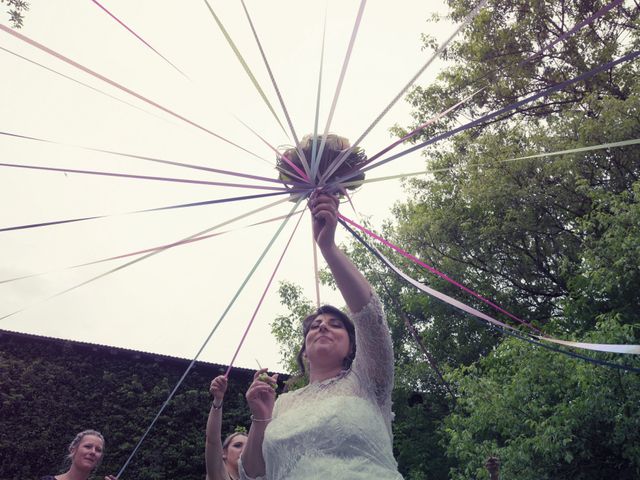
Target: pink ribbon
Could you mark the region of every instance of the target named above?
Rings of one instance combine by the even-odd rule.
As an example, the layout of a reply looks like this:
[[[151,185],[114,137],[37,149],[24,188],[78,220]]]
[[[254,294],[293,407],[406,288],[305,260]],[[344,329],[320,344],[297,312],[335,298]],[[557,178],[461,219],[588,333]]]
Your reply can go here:
[[[242,150],[257,158],[261,158],[260,156],[248,150],[216,133],[157,103],[118,83],[96,72],[45,46],[15,31],[10,28],[0,24],[0,29],[13,36],[75,67],[90,75],[107,83],[177,118],[217,138]]]
[[[466,292],[490,306],[496,310],[506,315],[516,321],[534,330],[539,331],[536,327],[512,314],[479,294],[449,277],[433,267],[428,265],[409,253],[399,247],[384,239],[370,230],[345,217],[341,214],[338,214],[338,217],[353,226],[397,252],[436,275]]]

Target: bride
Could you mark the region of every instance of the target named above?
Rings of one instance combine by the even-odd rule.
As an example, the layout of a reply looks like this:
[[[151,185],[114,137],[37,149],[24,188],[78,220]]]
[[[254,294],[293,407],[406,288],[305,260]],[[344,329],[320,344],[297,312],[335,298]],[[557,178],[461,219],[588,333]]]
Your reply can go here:
[[[392,451],[391,410],[391,393],[393,386],[393,356],[391,340],[380,302],[365,278],[335,243],[334,237],[336,228],[339,202],[337,196],[315,191],[308,203],[312,214],[314,237],[330,269],[352,315],[351,319],[335,307],[323,306],[303,321],[303,342],[299,356],[299,364],[303,358],[308,362],[310,383],[306,387],[282,395],[275,401],[275,378],[264,376],[264,369],[257,372],[246,396],[253,417],[247,443],[241,457],[240,472],[241,479],[298,480],[323,478],[327,480],[354,479],[401,479]]]

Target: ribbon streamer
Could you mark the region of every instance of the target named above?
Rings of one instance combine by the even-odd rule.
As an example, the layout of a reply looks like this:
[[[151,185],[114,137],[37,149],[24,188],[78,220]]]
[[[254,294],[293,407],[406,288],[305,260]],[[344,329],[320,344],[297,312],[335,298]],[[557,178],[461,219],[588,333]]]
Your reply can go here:
[[[516,64],[516,69],[524,65],[537,57],[542,55],[543,52],[551,48],[560,42],[565,40],[572,35],[584,27],[592,23],[598,18],[606,13],[614,7],[620,4],[624,0],[614,0],[586,19],[580,22],[551,42],[545,45],[525,59]],[[466,86],[468,87],[478,83],[492,76],[497,72],[501,71],[501,68],[495,68],[495,69],[474,80],[471,80]]]
[[[247,326],[244,332],[225,373],[224,376],[227,377],[231,371],[238,354],[252,326],[256,316],[259,311],[278,270],[294,236],[303,217],[301,214],[282,252],[262,294]],[[300,199],[296,205],[296,206],[300,203]]]
[[[145,45],[160,57],[182,75],[188,79],[187,75],[183,72],[170,61],[159,52],[139,35],[118,18],[99,2],[96,0],[90,0],[105,12],[113,19],[133,35],[137,38]]]
[[[71,77],[21,55],[3,47],[0,47],[0,49],[19,58],[39,67],[73,82],[103,95],[140,111],[161,120],[165,121],[167,120],[153,113],[101,90]]]
[[[0,163],[0,167],[17,168],[68,173],[72,173],[123,178],[182,183],[232,187],[282,191],[287,191],[283,187],[267,186],[263,186],[211,181],[186,179],[166,177],[159,177],[143,175],[128,174],[108,172],[62,168],[41,166]]]
[[[295,146],[306,173],[304,176],[308,178],[310,173],[309,166],[303,150],[299,148],[299,140],[289,114],[278,86],[255,28],[245,3],[244,0],[241,0],[241,3],[260,52],[264,63],[279,101],[284,113],[288,125],[293,137]]]
[[[397,274],[406,281],[422,291],[444,302],[476,317],[480,318],[493,325],[514,332],[518,332],[518,330],[455,299],[415,280],[407,275],[394,265],[379,252],[378,253],[383,261]],[[640,345],[608,344],[592,343],[568,341],[558,339],[544,335],[530,334],[530,336],[542,341],[550,342],[565,346],[609,353],[640,354]],[[343,216],[339,215],[342,224],[348,223],[360,229],[377,240],[399,252],[404,252],[402,250],[368,230]],[[430,271],[435,270],[425,265],[414,257],[410,256],[413,261],[425,267]],[[500,312],[508,314],[511,318],[516,318],[501,308]],[[530,323],[518,320],[525,325],[531,327]],[[481,299],[483,298],[473,292],[474,296]],[[465,291],[472,292],[472,291],[464,287]],[[492,302],[487,303],[493,306]],[[461,284],[453,283],[458,286]]]
[[[579,153],[603,149],[615,148],[633,145],[640,144],[640,139],[633,139],[623,141],[607,143],[596,145],[543,153],[513,158],[498,160],[494,162],[480,163],[469,165],[475,167],[492,167],[497,164],[513,162],[528,159],[542,158],[568,154]],[[369,178],[363,180],[348,182],[340,182],[340,185],[346,187],[389,180],[450,171],[459,167],[456,166],[452,167],[446,167],[381,177]]]
[[[319,118],[321,90],[323,71],[324,57],[327,21],[327,13],[325,9],[322,41],[318,79],[318,83],[316,99],[316,107],[315,111],[311,161],[311,170],[310,177],[312,182],[315,182],[318,173],[319,161],[317,154],[317,137]]]
[[[157,103],[118,83],[104,76],[37,42],[5,26],[0,24],[0,30],[13,36],[20,40],[33,46],[76,68],[125,92],[171,115],[237,148],[261,160],[260,156],[231,141],[220,135]]]
[[[316,306],[318,309],[321,305],[320,290],[320,282],[319,269],[318,258],[317,247],[313,233],[313,228],[311,231],[312,248],[313,258],[314,278],[314,282],[316,298]]]
[[[192,368],[202,352],[225,317],[237,299],[271,247],[281,232],[291,216],[302,200],[302,195],[292,209],[290,213],[277,230],[248,274],[216,323],[181,377],[174,387],[147,429],[118,473],[116,478],[120,478],[124,471],[166,407]]]
[[[640,51],[633,51],[615,60],[606,63],[580,75],[571,79],[561,82],[519,101],[515,102],[466,124],[436,136],[420,144],[416,145],[385,159],[364,168],[359,171],[367,171],[371,169],[382,165],[407,154],[420,149],[473,127],[481,123],[492,119],[504,113],[514,110],[523,105],[539,98],[547,96],[570,85],[589,78],[603,71],[610,69],[617,65],[634,59],[640,56]],[[358,173],[356,172],[345,176],[344,180],[350,179]]]
[[[589,25],[594,21],[608,12],[615,7],[621,4],[624,0],[614,0],[581,22],[577,24],[569,30],[561,35],[555,40],[542,47],[539,51],[533,54],[521,63],[525,63],[542,54],[542,52],[551,48],[560,42],[563,41],[585,26]]]
[[[457,400],[452,388],[446,380],[441,370],[438,365],[436,360],[426,347],[421,338],[419,333],[400,304],[398,300],[391,292],[379,272],[376,270],[373,270],[386,293],[389,300],[392,304],[397,313],[401,318],[407,329],[427,360],[432,369],[449,394],[454,404]],[[347,226],[343,224],[348,231],[367,248],[369,248],[368,244],[365,245],[364,240],[351,229]],[[377,256],[372,246],[369,250]]]
[[[267,177],[237,172],[181,162],[167,160],[146,156],[108,150],[72,144],[68,144],[40,138],[29,136],[8,132],[0,131],[0,135],[58,145],[63,146],[70,146],[84,150],[137,159],[150,162],[176,166],[210,172],[268,182],[281,184],[293,183]]]
[[[583,27],[591,23],[596,19],[603,15],[617,5],[621,3],[621,0],[615,0],[604,7],[585,20],[579,23],[552,42],[544,46],[537,52],[518,64],[521,65],[531,60],[553,46],[567,38]],[[376,166],[381,165],[391,160],[410,152],[414,151],[416,149],[410,149],[408,150],[375,165]],[[453,134],[475,125],[472,121],[466,128],[459,129],[449,135],[447,133],[442,135],[447,135],[441,138],[437,138],[432,143],[441,139],[453,135]],[[350,174],[345,179],[351,178],[356,174]],[[345,157],[347,156],[350,151],[347,151]],[[371,163],[371,158],[367,163]],[[485,118],[481,118],[479,121],[483,120]],[[425,142],[424,146],[429,144]],[[357,141],[354,146],[358,143]]]
[[[460,283],[452,279],[443,273],[433,267],[428,265],[406,251],[384,239],[370,230],[349,219],[341,214],[338,214],[338,218],[358,229],[392,249],[399,253],[406,258],[421,266],[429,271],[488,305],[507,316],[531,329],[537,330],[534,326],[512,314],[479,294]],[[483,319],[489,321],[489,317],[485,315]],[[480,312],[477,313],[484,315]]]
[[[539,336],[530,334],[530,337],[525,336],[517,330],[492,318],[492,326],[506,334],[541,347],[572,357],[577,358],[596,364],[622,370],[640,373],[640,368],[633,367],[610,362],[582,355],[574,352],[561,349],[543,342],[547,341],[585,349],[587,347],[578,347],[578,345],[603,347],[607,348],[616,347],[635,347],[640,348],[640,346],[626,345],[596,344],[590,344],[562,341],[548,337]],[[447,299],[455,300],[422,284],[403,273],[400,269],[396,267],[374,247],[369,244],[347,225],[342,219],[337,220],[361,243],[374,255],[393,271],[404,279],[424,292],[430,294],[430,292],[437,293],[439,299],[449,304]],[[471,312],[475,310],[471,307],[466,307],[469,309],[462,309],[467,313],[472,314],[472,318],[481,318]],[[617,353],[640,353],[638,352],[614,352]],[[603,350],[611,353],[614,350]],[[594,350],[599,350],[596,348],[588,348]],[[451,302],[451,306],[456,306]]]
[[[151,252],[143,256],[112,269],[66,289],[32,304],[26,307],[0,317],[0,321],[20,313],[40,303],[45,302],[86,285],[106,276],[116,272],[151,257],[180,244],[180,242],[185,242],[206,234],[214,230],[243,218],[271,207],[288,201],[288,198],[285,198],[248,212],[216,225],[205,230],[191,235],[177,242],[166,247]]]
[[[337,104],[343,82],[353,49],[366,4],[366,0],[361,0],[349,43],[341,71],[332,102],[326,125],[317,156],[313,160],[318,161],[322,156],[332,120]]]
[[[405,313],[398,300],[393,296],[379,272],[374,268],[374,272],[378,278],[380,283],[387,294],[388,298],[403,321],[410,334],[426,358],[428,363],[448,392],[455,404],[456,398],[450,386],[442,374],[435,359],[430,353],[422,341],[418,332],[409,318]],[[379,253],[367,244],[358,235],[358,234],[342,221],[342,224],[350,233],[375,255]],[[350,205],[354,213],[360,222],[362,221],[348,193],[346,195]]]
[[[294,176],[307,184],[309,178],[307,174],[298,167],[290,160],[284,155],[283,155],[262,136],[247,124],[238,118],[238,121],[249,130],[256,136],[267,146],[275,153],[277,157],[283,160],[293,168],[297,174],[297,175],[277,167],[276,168],[287,176]]]
[[[371,163],[381,156],[397,146],[398,145],[415,136],[421,131],[441,118],[459,107],[465,103],[471,98],[481,91],[483,89],[479,89],[466,97],[462,100],[447,109],[440,112],[423,124],[390,145],[369,158],[367,160],[361,168]],[[355,182],[355,184],[363,183],[365,182]],[[336,182],[340,183],[339,178]]]
[[[293,193],[290,191],[284,191],[244,196],[232,197],[174,205],[127,212],[116,214],[99,215],[69,219],[59,220],[30,224],[7,227],[0,228],[0,232],[43,227],[71,223],[121,216],[161,211],[210,205],[222,203],[229,203],[235,201],[240,201]]]
[[[283,131],[286,136],[286,131],[272,106],[268,100],[265,94],[251,70],[225,28],[207,0],[204,1],[214,19],[234,53],[235,53],[236,57],[249,77],[257,91]]]
[[[327,180],[330,176],[344,161],[348,156],[370,132],[395,104],[402,96],[406,91],[431,64],[446,48],[449,44],[458,34],[462,30],[471,23],[485,5],[488,0],[482,0],[469,14],[457,28],[436,51],[383,110],[363,133],[354,143],[354,144],[341,155],[335,159],[333,163],[323,175],[321,182]]]
[[[195,238],[170,243],[146,249],[92,261],[74,265],[50,271],[20,276],[3,280],[0,280],[0,284],[13,282],[21,280],[74,269],[97,264],[116,260],[158,251],[208,239],[228,233],[284,219],[288,215],[279,216],[233,229],[206,235],[199,236]],[[299,210],[293,213],[295,214],[303,212]]]

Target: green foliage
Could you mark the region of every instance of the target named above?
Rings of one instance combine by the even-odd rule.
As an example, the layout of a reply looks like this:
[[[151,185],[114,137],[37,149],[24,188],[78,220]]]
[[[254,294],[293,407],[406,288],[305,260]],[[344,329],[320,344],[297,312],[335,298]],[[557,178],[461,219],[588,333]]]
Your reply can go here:
[[[580,268],[571,283],[571,296],[564,305],[567,318],[575,324],[579,324],[581,319],[590,318],[594,321],[610,319],[625,325],[637,325],[639,318],[637,307],[640,303],[640,291],[637,287],[640,283],[640,242],[640,182],[634,182],[630,189],[617,194],[604,190],[588,191],[593,203],[593,210],[581,222],[581,226],[585,233],[585,248]]]
[[[546,2],[526,0],[491,0],[470,26],[447,50],[444,56],[451,65],[440,73],[437,81],[426,87],[417,86],[407,98],[414,109],[415,126],[423,124],[434,115],[480,88],[485,88],[452,116],[438,122],[424,131],[421,137],[428,138],[455,125],[458,120],[467,121],[511,103],[528,94],[542,90],[562,81],[569,79],[637,48],[638,7],[631,2],[625,2],[594,22],[530,61],[526,60],[574,26],[592,15],[609,2],[602,1],[576,2],[565,0]],[[522,106],[507,117],[518,115],[530,119],[544,119],[548,121],[562,117],[567,110],[576,109],[588,113],[587,97],[593,94],[625,99],[634,80],[636,68],[628,64],[555,94],[536,103]],[[449,20],[460,22],[478,2],[466,0],[447,0],[450,9]],[[425,36],[425,48],[434,48],[431,37]]]
[[[534,479],[596,479],[609,478],[628,479],[637,478],[640,473],[640,452],[637,447],[640,437],[640,378],[639,374],[612,370],[573,359],[515,340],[506,340],[491,354],[474,366],[462,368],[451,374],[450,379],[457,384],[460,396],[457,408],[446,420],[444,430],[448,438],[449,454],[459,462],[451,473],[451,479],[489,478],[482,465],[489,455],[497,455],[501,460],[503,478]],[[619,324],[608,323],[600,326],[599,332],[589,337],[593,341],[626,343],[638,340]],[[613,361],[621,360],[612,356]]]
[[[542,323],[561,314],[561,304],[583,258],[583,242],[593,234],[580,224],[593,207],[593,192],[610,192],[615,195],[629,190],[640,172],[640,155],[636,147],[596,151],[585,155],[568,155],[510,162],[504,160],[532,153],[561,150],[639,137],[637,110],[640,105],[639,88],[636,84],[626,99],[592,96],[587,99],[593,116],[586,117],[580,111],[567,111],[562,121],[555,121],[553,130],[534,122],[517,129],[498,124],[475,139],[472,135],[461,135],[452,141],[451,151],[436,152],[431,157],[429,167],[447,169],[433,175],[432,179],[410,182],[414,199],[394,209],[398,224],[391,233],[399,244],[419,252],[420,256],[454,278],[464,278],[467,285],[502,304],[519,316]]]
[[[29,10],[29,2],[22,0],[0,0],[0,3],[4,4],[6,3],[9,8],[6,12],[9,16],[9,21],[13,28],[19,29],[23,26],[24,18],[24,13]]]
[[[100,430],[106,438],[106,456],[95,478],[118,472],[188,364],[188,361],[115,350],[105,347],[76,346],[62,341],[18,338],[4,333],[0,339],[0,432],[0,478],[39,478],[48,474],[59,474],[65,470],[64,460],[68,445],[77,432],[90,428]],[[204,477],[204,445],[206,421],[210,404],[208,386],[211,378],[222,373],[212,366],[197,363],[125,471],[123,478],[148,479],[168,479],[178,478],[200,480]],[[230,376],[225,402],[222,433],[229,434],[238,426],[246,427],[250,424],[244,394],[252,378],[251,372],[235,369]]]
[[[290,312],[286,315],[280,315],[275,318],[271,324],[271,331],[280,346],[281,363],[287,372],[298,372],[299,369],[296,361],[296,356],[301,346],[302,338],[302,320],[311,313],[314,309],[313,303],[303,295],[302,288],[290,282],[281,282],[278,291],[282,303]]]
[[[458,135],[427,150],[430,178],[407,182],[412,198],[394,209],[395,222],[386,226],[383,236],[517,315],[556,336],[595,342],[640,343],[638,307],[640,291],[640,212],[639,208],[640,150],[637,146],[513,161],[516,157],[639,138],[640,87],[637,62],[630,62],[528,105],[493,122]],[[434,354],[456,391],[457,402],[440,411],[435,430],[447,450],[452,479],[489,478],[483,464],[490,454],[501,457],[503,478],[569,479],[638,478],[640,459],[637,448],[638,404],[638,375],[598,367],[514,340],[503,341],[482,326],[389,278],[391,296],[384,301],[388,309],[401,308],[412,318],[427,348]],[[421,132],[420,141],[588,70],[638,48],[638,8],[627,2],[529,63],[522,60],[601,8],[606,2],[541,2],[494,0],[445,54],[449,64],[433,85],[415,88],[408,98],[414,108],[415,125],[393,129],[403,135],[480,86],[486,88],[452,116]],[[392,327],[396,347],[398,380],[431,399],[435,390],[427,373],[409,365],[418,360],[407,336]],[[391,255],[410,275],[481,310],[509,321],[436,277]],[[460,21],[476,2],[450,0],[450,18]],[[445,478],[414,462],[417,478]],[[626,357],[597,355],[613,362],[639,363]],[[441,456],[440,446],[427,446],[423,456]],[[430,37],[425,36],[425,47],[434,48]]]
[[[393,425],[394,439],[394,452],[401,472],[406,479],[447,479],[451,461],[446,457],[439,428],[443,417],[447,415],[451,408],[451,402],[439,381],[424,363],[424,359],[417,359],[413,369],[404,365],[396,365],[396,372],[404,374],[402,379],[397,379],[393,395],[393,402],[395,417]]]

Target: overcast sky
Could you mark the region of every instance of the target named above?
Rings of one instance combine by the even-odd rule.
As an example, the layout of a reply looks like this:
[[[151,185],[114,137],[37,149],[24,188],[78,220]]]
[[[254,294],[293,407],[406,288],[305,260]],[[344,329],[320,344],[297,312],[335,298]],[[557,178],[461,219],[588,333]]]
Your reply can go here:
[[[104,5],[183,72],[187,79],[89,0],[34,1],[19,32],[268,160],[258,159],[1,31],[0,46],[127,102],[122,103],[0,49],[3,88],[0,92],[1,131],[52,140],[60,144],[42,143],[0,136],[0,156],[5,163],[254,184],[259,182],[94,152],[76,146],[118,151],[275,178],[272,151],[237,120],[245,122],[276,147],[292,143],[273,118],[225,40],[203,1],[105,0]],[[44,272],[49,274],[0,285],[0,316],[20,312],[0,321],[0,328],[192,358],[233,297],[281,222],[273,222],[254,228],[246,225],[286,214],[293,205],[287,201],[215,231],[234,230],[221,236],[174,248],[61,295],[63,291],[126,263],[121,260],[70,270],[69,266],[174,242],[273,202],[279,197],[153,213],[119,215],[143,209],[257,193],[263,190],[100,177],[0,167],[0,227],[107,214],[108,218],[43,228],[0,232],[0,280]],[[299,137],[313,131],[323,20],[327,11],[327,29],[319,130],[323,132],[359,5],[357,1],[304,2],[247,0],[247,5]],[[426,61],[431,53],[421,49],[420,34],[428,31],[442,42],[454,27],[426,23],[440,2],[371,0],[367,4],[330,130],[356,140]],[[289,222],[215,333],[200,359],[228,364],[295,223]],[[285,121],[240,2],[210,1],[280,116]],[[263,366],[278,369],[278,348],[269,332],[269,321],[286,310],[279,303],[276,282],[269,292],[236,364],[255,369],[257,358]],[[314,297],[312,246],[308,217],[303,219],[275,280],[288,279],[302,285],[310,298]],[[390,207],[404,197],[399,180],[364,185],[353,199],[358,212],[379,227],[390,215]],[[361,144],[370,156],[392,142],[389,126],[410,124],[409,107],[402,99]],[[416,152],[368,173],[372,178],[422,169],[426,159]],[[417,81],[423,85],[431,81],[441,67],[437,62]],[[337,293],[322,289],[322,301],[344,304]],[[346,216],[355,217],[350,209],[342,207]]]

